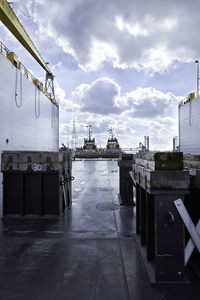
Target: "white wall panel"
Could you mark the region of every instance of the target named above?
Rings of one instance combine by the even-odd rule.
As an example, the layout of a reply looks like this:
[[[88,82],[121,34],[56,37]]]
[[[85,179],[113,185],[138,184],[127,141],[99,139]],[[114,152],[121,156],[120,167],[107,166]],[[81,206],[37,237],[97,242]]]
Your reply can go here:
[[[0,54],[0,150],[26,150],[54,151],[58,150],[59,144],[59,110],[44,94],[37,89],[33,83],[17,70],[7,58]],[[40,107],[40,113],[38,119],[35,114],[35,100],[38,108],[38,100]],[[17,107],[15,100],[15,87],[17,92],[17,97],[16,97],[18,104],[22,103],[21,107]],[[7,145],[6,142],[7,138],[9,141]],[[17,78],[17,85],[16,82],[16,76]]]
[[[197,98],[179,107],[179,131],[180,151],[181,151],[185,153],[198,154],[200,154],[200,97]]]
[[[57,151],[59,146],[59,110],[43,93],[38,91],[33,83],[22,74],[20,76],[20,71],[15,68],[9,60],[0,53],[0,155],[2,150],[20,150]],[[35,111],[35,101],[39,98],[35,99],[35,93],[37,93],[37,98],[40,93],[40,114],[38,118],[36,118]],[[0,218],[2,215],[2,175],[0,172]],[[17,91],[17,100],[18,104],[21,104],[21,93],[22,95],[22,106],[18,108],[15,102],[15,88]],[[16,74],[17,76],[17,86],[16,83]],[[9,142],[5,143],[8,138]]]

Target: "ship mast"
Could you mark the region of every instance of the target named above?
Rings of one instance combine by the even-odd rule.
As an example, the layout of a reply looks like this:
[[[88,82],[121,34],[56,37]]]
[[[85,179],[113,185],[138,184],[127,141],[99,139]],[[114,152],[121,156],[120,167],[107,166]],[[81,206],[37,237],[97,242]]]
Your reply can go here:
[[[92,127],[93,126],[89,125],[85,127],[89,128],[88,129],[89,142],[90,140],[91,142],[92,131]]]
[[[109,132],[111,136],[111,140],[115,139],[114,138],[113,129],[112,127],[108,129],[108,133]]]

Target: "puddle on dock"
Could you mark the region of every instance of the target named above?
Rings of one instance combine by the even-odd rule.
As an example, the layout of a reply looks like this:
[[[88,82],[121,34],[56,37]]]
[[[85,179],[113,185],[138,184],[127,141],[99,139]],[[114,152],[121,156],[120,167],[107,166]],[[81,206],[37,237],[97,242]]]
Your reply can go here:
[[[112,203],[108,202],[109,203],[105,202],[103,203],[98,203],[96,206],[97,209],[101,211],[112,211],[117,210],[119,209],[119,205],[117,204]]]

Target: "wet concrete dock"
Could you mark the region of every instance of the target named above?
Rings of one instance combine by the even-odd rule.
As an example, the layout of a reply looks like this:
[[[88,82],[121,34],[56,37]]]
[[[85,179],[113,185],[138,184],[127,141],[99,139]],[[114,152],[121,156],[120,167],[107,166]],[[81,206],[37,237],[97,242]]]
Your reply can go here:
[[[0,300],[24,300],[28,299],[41,300],[62,300],[66,299],[75,300],[110,300],[171,299],[199,299],[200,291],[200,283],[188,268],[188,275],[193,284],[174,286],[160,286],[152,287],[149,282],[138,253],[134,237],[135,231],[135,216],[133,207],[120,207],[118,202],[119,180],[117,161],[85,161],[73,161],[73,175],[75,179],[73,183],[73,202],[72,209],[64,217],[57,221],[53,220],[37,220],[15,221],[11,220],[1,223],[0,240]]]

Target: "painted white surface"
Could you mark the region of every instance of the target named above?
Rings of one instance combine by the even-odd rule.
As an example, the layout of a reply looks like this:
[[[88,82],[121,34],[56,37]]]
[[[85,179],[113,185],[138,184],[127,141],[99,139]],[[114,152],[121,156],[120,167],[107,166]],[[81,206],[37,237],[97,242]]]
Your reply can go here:
[[[59,145],[59,109],[41,92],[36,88],[34,84],[16,69],[9,60],[0,53],[0,155],[3,150],[19,150],[58,151]],[[2,216],[2,175],[0,172],[0,216]],[[38,101],[40,98],[40,114],[37,119],[35,112],[35,104],[38,113]],[[16,99],[18,104],[22,103],[21,107],[17,107],[15,100],[15,89],[17,93]],[[8,142],[6,143],[7,138]]]
[[[179,108],[179,133],[180,151],[187,153],[196,154],[200,154],[200,97],[197,98],[191,101],[180,107]]]
[[[41,92],[37,89],[33,83],[17,70],[7,58],[0,54],[0,151],[5,150],[28,150],[51,151],[57,151],[59,146],[59,109]],[[17,93],[16,99],[19,105],[22,102],[21,107],[17,107],[15,99],[15,89]],[[38,103],[40,103],[40,112],[38,119],[36,116],[38,112]],[[6,143],[6,139],[8,139],[8,143]],[[35,112],[35,105],[36,107],[36,115]],[[16,77],[17,79],[17,85],[16,82]]]

